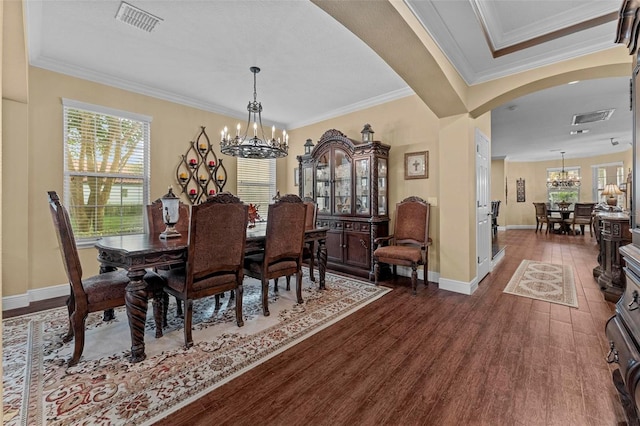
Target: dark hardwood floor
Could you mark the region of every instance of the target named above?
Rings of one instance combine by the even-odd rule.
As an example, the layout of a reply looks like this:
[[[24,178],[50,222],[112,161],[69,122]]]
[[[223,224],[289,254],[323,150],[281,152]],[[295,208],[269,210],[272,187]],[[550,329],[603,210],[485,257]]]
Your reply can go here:
[[[419,283],[417,296],[411,296],[409,279],[401,277],[383,283],[395,289],[391,293],[224,385],[160,422],[167,425],[303,425],[613,425],[624,424],[624,415],[611,378],[612,368],[604,360],[608,347],[604,329],[605,322],[613,313],[614,305],[605,301],[592,275],[597,253],[595,239],[585,236],[535,234],[533,230],[509,230],[498,234],[499,244],[506,247],[505,257],[470,296],[439,290],[436,283]],[[575,309],[507,294],[502,291],[522,259],[527,259],[574,265],[579,307]],[[4,312],[6,318],[16,312]]]

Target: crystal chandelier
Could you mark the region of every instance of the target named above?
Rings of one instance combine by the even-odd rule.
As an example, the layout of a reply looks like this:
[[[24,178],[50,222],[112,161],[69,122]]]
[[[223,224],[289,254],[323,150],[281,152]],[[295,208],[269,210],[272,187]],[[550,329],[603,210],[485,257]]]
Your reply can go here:
[[[557,175],[554,179],[548,178],[547,181],[547,186],[550,188],[562,188],[579,187],[581,184],[579,176],[575,177],[569,176],[569,173],[565,171],[564,166],[564,156],[565,152],[562,150],[562,170]]]
[[[220,144],[222,153],[227,155],[244,158],[248,158],[263,159],[285,157],[288,153],[288,136],[283,129],[282,138],[275,138],[275,126],[272,127],[272,132],[271,139],[267,139],[264,134],[261,117],[262,105],[257,101],[256,84],[256,74],[261,71],[259,67],[250,67],[250,71],[254,74],[254,82],[253,101],[250,101],[247,107],[249,113],[247,122],[247,126],[242,136],[240,135],[241,125],[237,124],[237,131],[235,137],[231,136],[226,126],[221,132],[221,139]],[[247,136],[251,122],[253,122],[253,137]],[[258,137],[258,128],[262,137]]]

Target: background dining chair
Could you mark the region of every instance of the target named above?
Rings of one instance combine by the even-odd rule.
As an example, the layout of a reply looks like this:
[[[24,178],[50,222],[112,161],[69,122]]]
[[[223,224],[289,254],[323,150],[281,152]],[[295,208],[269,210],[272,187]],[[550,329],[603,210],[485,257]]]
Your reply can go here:
[[[167,225],[165,224],[163,216],[162,203],[161,199],[158,199],[146,206],[147,220],[149,233],[153,235],[159,234],[165,231]],[[179,216],[178,221],[174,227],[181,235],[188,235],[190,219],[190,206],[179,201]],[[180,300],[176,298],[176,314],[179,318],[183,316],[182,304]],[[175,267],[182,268],[185,266],[167,266],[155,268],[163,270],[174,268]],[[168,302],[168,296],[165,300],[165,310]]]
[[[542,228],[544,224],[548,224],[547,220],[546,207],[546,203],[538,202],[532,202],[535,208],[536,224],[536,234],[538,231],[542,232]]]
[[[380,263],[391,264],[393,268],[393,275],[397,275],[396,265],[407,266],[411,268],[411,282],[413,294],[416,295],[417,283],[417,269],[418,265],[424,265],[424,282],[428,285],[428,249],[432,242],[429,233],[430,204],[418,197],[412,196],[405,199],[396,205],[394,233],[386,237],[376,238],[374,242],[377,246],[373,254],[375,283],[377,286],[379,278]]]
[[[265,248],[263,252],[252,254],[245,257],[244,268],[245,274],[260,280],[262,287],[262,296],[263,314],[269,317],[268,300],[268,284],[270,279],[274,279],[274,291],[278,291],[276,278],[284,276],[287,280],[287,288],[289,288],[290,275],[296,274],[296,294],[298,303],[302,305],[302,274],[301,267],[305,228],[306,207],[298,195],[288,194],[280,197],[276,203],[269,205],[268,210]]]
[[[74,339],[74,348],[72,356],[68,363],[69,367],[77,364],[83,352],[85,340],[85,322],[89,313],[111,309],[125,305],[126,286],[130,283],[126,270],[117,270],[96,275],[83,279],[83,273],[81,263],[78,255],[76,243],[68,212],[60,202],[58,195],[55,191],[48,191],[50,209],[63,261],[70,286],[70,295],[66,302],[69,316],[69,330],[62,340],[66,343]],[[148,272],[144,277],[145,282],[154,294],[158,294],[162,286],[162,279],[152,272]],[[154,299],[154,311],[159,309],[163,304]],[[156,327],[161,328],[161,324],[156,323]],[[153,316],[159,319],[159,314]]]
[[[561,228],[564,224],[564,220],[565,220],[561,215],[559,216],[554,216],[553,214],[547,206],[546,202],[544,205],[546,221],[547,225],[545,233],[549,233],[550,228],[553,233],[555,230],[555,224],[559,224]]]
[[[592,238],[593,234],[593,210],[596,203],[575,203],[574,206],[573,216],[567,220],[567,224],[571,226],[574,236],[576,232],[575,229],[576,225],[579,225],[581,230],[582,235],[585,235],[585,225],[589,225],[590,235]]]
[[[209,296],[215,295],[215,310],[220,308],[219,295],[226,291],[236,291],[235,300],[236,322],[239,327],[244,325],[242,310],[243,284],[243,264],[248,216],[248,207],[235,196],[226,191],[207,198],[203,203],[192,207],[189,234],[189,241],[186,268],[172,269],[160,272],[165,281],[164,291],[184,302],[184,328],[185,348],[193,345],[192,326],[193,300]]]
[[[492,223],[492,227],[493,237],[495,238],[497,235],[498,226],[497,219],[499,215],[500,203],[501,203],[500,199],[495,201],[491,201],[491,209]]]

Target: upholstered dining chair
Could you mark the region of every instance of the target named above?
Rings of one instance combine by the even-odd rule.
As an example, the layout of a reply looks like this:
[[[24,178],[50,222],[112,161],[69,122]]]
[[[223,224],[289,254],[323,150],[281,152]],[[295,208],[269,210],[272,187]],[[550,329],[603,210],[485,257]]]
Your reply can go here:
[[[311,282],[315,282],[314,270],[315,262],[315,241],[311,241],[303,245],[303,261],[308,260],[309,262],[309,273]],[[305,226],[305,230],[311,230],[316,228],[317,208],[316,203],[309,199],[305,199],[304,203],[306,207]],[[288,286],[286,290],[290,290]]]
[[[146,206],[148,229],[150,234],[154,235],[162,233],[166,228],[163,216],[162,203],[161,199],[158,199]],[[179,215],[178,222],[174,225],[175,229],[183,235],[188,235],[190,219],[190,206],[179,201]],[[182,304],[180,300],[176,298],[176,314],[179,318],[183,316]],[[170,269],[173,267],[162,267],[159,269]],[[165,308],[168,301],[168,296],[165,300]]]
[[[581,230],[582,235],[585,235],[585,225],[589,225],[590,235],[592,238],[593,234],[593,210],[596,203],[575,203],[572,217],[566,220],[566,224],[571,226],[574,236],[576,233],[576,225],[579,225]]]
[[[89,313],[107,310],[125,305],[126,286],[130,283],[126,270],[118,270],[104,273],[84,278],[81,264],[69,215],[55,191],[48,191],[50,209],[63,261],[70,286],[70,295],[66,302],[69,316],[69,327],[67,333],[62,340],[66,343],[74,339],[74,348],[72,356],[68,363],[69,367],[77,364],[83,352],[85,340],[85,322]],[[145,282],[154,294],[158,294],[162,287],[162,279],[153,272],[148,272],[144,277]],[[163,305],[154,299],[154,309],[158,309]],[[156,327],[161,327],[161,324],[156,323]]]
[[[549,233],[550,229],[553,233],[555,230],[555,225],[558,224],[562,227],[564,223],[564,218],[561,216],[554,216],[553,214],[547,206],[546,202],[544,205],[544,209],[546,220],[547,225],[545,233]]]
[[[263,312],[264,316],[269,316],[268,301],[268,284],[270,279],[274,279],[274,291],[278,291],[276,278],[284,276],[287,280],[287,287],[289,287],[289,280],[291,275],[296,274],[296,290],[297,302],[302,304],[302,273],[301,268],[305,229],[306,206],[298,195],[288,194],[280,197],[276,203],[269,205],[268,209],[265,250],[261,252],[245,256],[244,269],[245,274],[260,280],[262,287],[262,298]]]
[[[220,309],[220,294],[227,291],[235,291],[235,306],[236,322],[239,327],[244,325],[242,310],[243,284],[243,264],[248,216],[248,206],[231,193],[223,192],[207,198],[203,203],[192,207],[189,231],[189,241],[186,268],[171,269],[159,272],[165,280],[164,291],[184,302],[184,330],[185,348],[193,345],[192,324],[193,300],[209,296],[215,295],[215,308]]]
[[[375,238],[374,243],[377,247],[373,253],[375,284],[378,284],[381,263],[393,265],[393,274],[396,275],[396,265],[407,266],[411,268],[411,282],[413,294],[416,295],[417,283],[417,269],[418,265],[424,265],[424,282],[428,284],[427,274],[428,270],[428,249],[432,242],[429,233],[430,204],[418,197],[413,196],[404,199],[396,205],[394,232],[390,236]]]
[[[546,203],[540,202],[533,202],[535,210],[536,224],[536,234],[538,231],[542,232],[544,224],[547,224]]]

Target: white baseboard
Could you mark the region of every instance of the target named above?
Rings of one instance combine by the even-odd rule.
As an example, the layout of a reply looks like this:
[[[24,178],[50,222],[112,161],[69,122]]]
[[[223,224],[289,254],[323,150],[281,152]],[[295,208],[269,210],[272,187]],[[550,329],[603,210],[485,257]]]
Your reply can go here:
[[[28,307],[31,302],[49,299],[64,296],[68,296],[70,293],[69,283],[57,285],[42,288],[40,289],[28,290],[26,294],[3,297],[2,300],[2,310],[4,311],[17,308]]]
[[[505,230],[514,229],[536,229],[536,225],[508,225]]]
[[[476,278],[470,282],[463,282],[444,278],[440,278],[439,285],[440,289],[454,292],[469,295],[473,294],[478,287],[478,283]]]
[[[501,250],[500,250],[492,260],[492,264],[491,269],[493,270],[498,263],[504,258],[506,250],[506,247],[505,247]]]
[[[411,277],[411,268],[404,266],[397,266],[397,274],[401,276],[407,277]],[[428,281],[437,283],[439,280],[439,273],[431,271],[428,271],[427,275],[428,277]],[[419,280],[424,280],[424,270],[425,269],[421,268],[417,270],[417,276]]]

